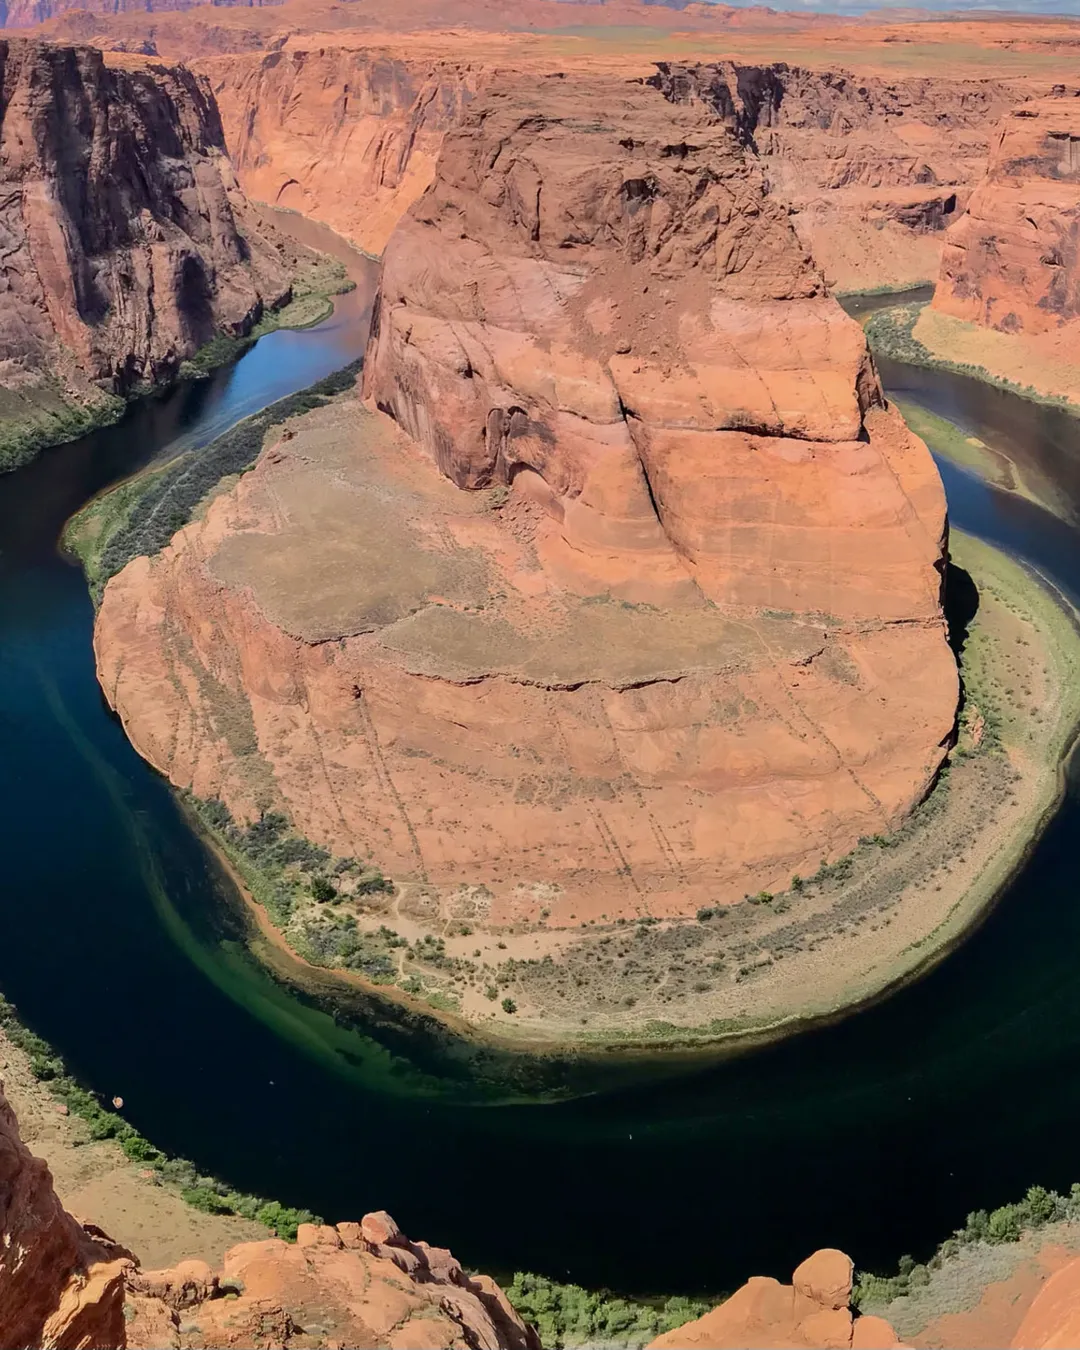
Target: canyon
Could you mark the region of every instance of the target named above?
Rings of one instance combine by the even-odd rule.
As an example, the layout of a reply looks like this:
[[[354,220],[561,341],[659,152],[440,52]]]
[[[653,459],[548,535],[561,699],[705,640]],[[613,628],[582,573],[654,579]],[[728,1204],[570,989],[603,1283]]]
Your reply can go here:
[[[260,240],[226,155],[220,118],[203,81],[186,69],[104,55],[91,48],[59,47],[28,39],[2,39],[0,43],[0,232],[5,242],[0,268],[0,440],[14,460],[40,443],[81,429],[121,394],[174,376],[182,361],[221,332],[243,336],[260,316],[264,306],[287,299],[291,278],[270,240]]]
[[[986,162],[988,134],[1004,112],[1033,91],[1021,81],[903,77],[888,79],[865,73],[815,70],[782,62],[760,65],[729,61],[708,66],[711,96],[760,159],[770,188],[793,211],[796,229],[834,285],[847,290],[875,284],[916,284],[935,277],[944,229],[956,218]],[[215,90],[237,174],[249,195],[321,219],[371,253],[381,253],[398,217],[430,184],[441,139],[495,70],[545,73],[552,65],[543,44],[520,42],[513,50],[478,35],[457,44],[462,56],[451,59],[426,39],[342,36],[289,36],[271,53],[239,53],[198,62]],[[578,68],[648,78],[652,63],[598,54],[572,61]],[[364,192],[348,191],[358,176]]]
[[[928,451],[885,398],[862,334],[828,291],[923,281],[941,266],[936,311],[1010,333],[1058,334],[1073,321],[1072,105],[1047,78],[901,75],[773,60],[648,58],[622,51],[554,60],[541,41],[472,33],[467,39],[303,33],[196,14],[192,70],[160,63],[182,53],[187,15],[125,15],[113,24],[79,14],[57,23],[143,54],[3,41],[5,162],[18,186],[5,369],[19,408],[47,406],[33,367],[49,369],[48,399],[87,401],[168,378],[215,333],[242,334],[290,289],[290,263],[257,201],[322,220],[383,262],[362,383],[275,427],[251,469],[211,490],[163,551],[131,561],[104,589],[94,642],[100,683],[141,755],[228,824],[217,840],[283,827],[294,850],[322,850],[332,879],[287,869],[291,913],[278,931],[255,902],[251,910],[298,980],[350,949],[339,978],[370,988],[369,967],[409,959],[385,992],[464,1031],[541,1044],[628,1040],[651,1018],[675,1034],[721,1030],[761,997],[722,961],[706,969],[693,945],[703,928],[786,911],[811,879],[902,828],[931,790],[956,741],[959,685],[941,608],[949,540],[944,495]],[[0,1343],[535,1346],[498,1286],[372,1213],[359,1224],[304,1225],[294,1246],[274,1237],[171,1270],[142,1272],[129,1252],[66,1214],[0,1106],[0,1232]],[[796,1270],[791,1287],[760,1279],[659,1345],[899,1345],[890,1325],[851,1313],[851,1261],[826,1250]],[[1067,1267],[1030,1306],[1015,1345],[1064,1345],[1072,1333],[1077,1271]],[[78,198],[42,128],[42,97],[75,112]],[[584,974],[631,936],[657,966]],[[927,936],[900,926],[869,941],[890,960]],[[672,1005],[664,986],[687,953],[692,974]],[[47,145],[24,171],[10,146]]]

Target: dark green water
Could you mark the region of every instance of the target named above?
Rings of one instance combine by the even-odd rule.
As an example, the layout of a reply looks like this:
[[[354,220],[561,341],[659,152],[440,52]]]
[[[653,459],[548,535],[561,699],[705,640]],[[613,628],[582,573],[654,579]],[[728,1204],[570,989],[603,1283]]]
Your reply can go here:
[[[903,1251],[925,1254],[972,1208],[1016,1198],[1032,1180],[1061,1187],[1080,1177],[1080,916],[1075,840],[1080,814],[1072,794],[996,912],[965,946],[925,981],[851,1021],[751,1056],[678,1074],[659,1068],[622,1087],[585,1063],[524,1070],[495,1059],[479,1065],[421,1029],[396,1024],[374,1004],[358,1003],[348,1024],[267,978],[246,958],[229,890],[162,783],[132,751],[94,683],[90,606],[80,574],[55,551],[63,521],[94,492],[150,460],[180,436],[196,446],[227,421],[347,363],[362,346],[362,297],[353,297],[320,329],[265,338],[234,370],[136,409],[124,423],[48,454],[0,484],[0,837],[5,863],[0,901],[0,988],[90,1087],[126,1098],[125,1114],[148,1138],[238,1186],[343,1219],[386,1206],[409,1232],[451,1247],[466,1262],[497,1272],[524,1267],[626,1291],[723,1290],[755,1270],[784,1274],[814,1246],[840,1245],[866,1267],[890,1267]],[[886,382],[1020,458],[1033,457],[1080,510],[1080,423],[966,381],[889,368]],[[954,522],[1035,562],[1064,590],[1080,600],[1080,552],[1074,527],[942,463]],[[528,1100],[561,1080],[580,1095],[562,1102]]]

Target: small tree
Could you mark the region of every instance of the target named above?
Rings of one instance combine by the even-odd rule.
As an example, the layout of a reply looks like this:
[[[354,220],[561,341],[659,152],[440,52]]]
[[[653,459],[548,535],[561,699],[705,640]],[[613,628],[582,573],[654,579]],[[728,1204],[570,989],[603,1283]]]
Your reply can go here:
[[[329,879],[324,875],[320,874],[312,877],[311,890],[313,898],[321,904],[335,899],[337,895],[337,890]]]

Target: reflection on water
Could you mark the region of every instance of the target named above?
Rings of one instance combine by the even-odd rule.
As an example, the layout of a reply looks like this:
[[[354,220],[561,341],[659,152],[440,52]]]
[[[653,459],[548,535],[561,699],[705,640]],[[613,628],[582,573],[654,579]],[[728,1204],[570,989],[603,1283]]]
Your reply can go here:
[[[1034,1180],[1061,1187],[1080,1177],[1080,919],[1072,838],[1080,819],[1072,796],[1003,904],[967,945],[922,983],[852,1021],[736,1061],[672,1075],[668,1066],[640,1082],[559,1102],[527,1100],[562,1080],[579,1093],[611,1081],[571,1055],[538,1067],[429,1035],[379,1002],[357,995],[348,1018],[336,1003],[277,984],[249,957],[227,885],[160,780],[134,753],[104,704],[93,675],[90,604],[80,575],[55,554],[62,521],[95,491],[181,443],[197,446],[235,417],[349,362],[362,348],[364,295],[354,295],[319,329],[265,338],[235,369],[135,408],[124,422],[52,453],[0,483],[0,821],[6,872],[0,898],[0,987],[92,1087],[127,1101],[126,1114],[150,1139],[238,1186],[345,1219],[385,1205],[409,1231],[451,1246],[464,1261],[489,1269],[528,1268],[629,1291],[722,1290],[756,1269],[785,1273],[814,1246],[841,1245],[865,1266],[891,1266],[903,1250],[924,1254],[972,1208],[1013,1198]],[[1040,464],[1077,508],[1076,425],[1015,400],[991,407],[986,389],[954,378],[886,368],[886,383]],[[1080,559],[1072,526],[943,463],[954,522],[1030,558],[1073,596],[1080,592]]]

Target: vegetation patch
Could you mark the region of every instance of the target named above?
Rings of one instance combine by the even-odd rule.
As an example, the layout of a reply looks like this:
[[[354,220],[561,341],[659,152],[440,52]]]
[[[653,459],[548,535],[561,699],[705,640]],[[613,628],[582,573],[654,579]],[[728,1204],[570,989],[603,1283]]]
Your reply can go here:
[[[711,1309],[713,1303],[677,1297],[654,1301],[630,1300],[604,1292],[593,1292],[573,1284],[561,1284],[540,1275],[518,1272],[505,1292],[521,1318],[536,1328],[543,1345],[549,1350],[580,1346],[643,1347],[656,1337],[703,1315]]]
[[[125,399],[96,389],[83,402],[63,393],[58,380],[48,379],[43,383],[25,388],[0,387],[0,473],[12,471],[28,463],[45,447],[78,439],[94,429],[117,422],[127,407]]]
[[[15,1047],[27,1055],[33,1077],[47,1086],[53,1096],[87,1124],[91,1140],[115,1139],[127,1158],[154,1172],[160,1183],[175,1189],[188,1204],[205,1213],[235,1215],[259,1222],[284,1239],[294,1242],[299,1224],[323,1222],[309,1211],[234,1190],[225,1183],[200,1173],[192,1162],[169,1156],[154,1146],[115,1111],[101,1104],[97,1096],[81,1086],[68,1072],[63,1060],[45,1041],[19,1022],[15,1007],[0,994],[0,1029]]]
[[[917,1263],[912,1256],[901,1256],[895,1275],[882,1276],[859,1271],[853,1293],[852,1304],[864,1311],[880,1311],[896,1299],[906,1297],[930,1284],[932,1275],[960,1256],[964,1250],[980,1244],[995,1246],[1018,1242],[1026,1235],[1059,1222],[1080,1220],[1080,1183],[1073,1183],[1068,1196],[1039,1186],[1031,1186],[1022,1200],[1004,1205],[991,1211],[979,1210],[969,1214],[964,1225],[941,1243],[927,1263]]]
[[[65,531],[64,542],[81,560],[95,601],[99,602],[106,582],[137,556],[152,556],[168,545],[174,534],[191,520],[200,502],[225,477],[248,470],[259,456],[267,430],[293,417],[324,405],[330,398],[352,387],[362,362],[356,361],[304,390],[280,400],[229,429],[204,448],[184,453],[164,466],[149,470],[95,499],[73,517]]]
[[[1064,396],[1043,394],[1031,384],[1023,384],[993,373],[982,365],[951,360],[935,353],[916,337],[913,330],[927,304],[920,302],[877,310],[866,322],[864,326],[868,342],[874,355],[917,367],[941,370],[978,379],[1037,403],[1062,409],[1080,416],[1080,406]]]

